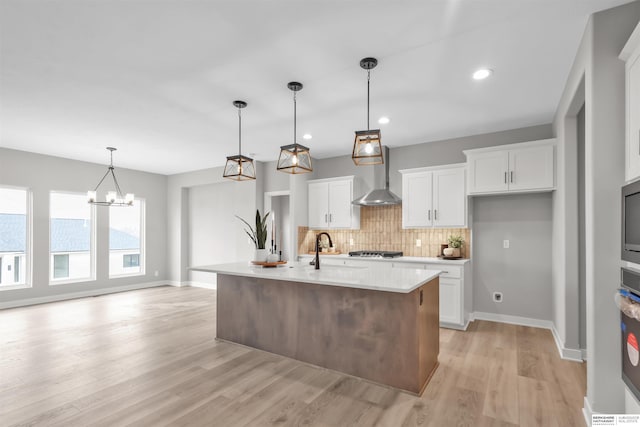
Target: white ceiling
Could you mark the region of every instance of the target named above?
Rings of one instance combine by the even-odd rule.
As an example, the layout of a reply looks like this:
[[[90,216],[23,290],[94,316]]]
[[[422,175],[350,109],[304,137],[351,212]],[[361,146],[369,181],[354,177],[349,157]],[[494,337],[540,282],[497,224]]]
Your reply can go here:
[[[383,144],[394,147],[551,122],[586,23],[591,13],[628,2],[624,0],[427,0],[409,1],[317,0],[108,1],[64,0],[44,1],[2,0],[0,7],[0,146],[106,164],[106,146],[117,146],[115,166],[169,174],[223,165],[227,155],[237,154],[237,112],[231,101],[241,98],[250,104],[243,112],[243,151],[262,161],[276,160],[280,146],[293,141],[293,103],[286,83],[294,79],[305,84],[298,96],[298,141],[310,147],[316,159],[350,154],[355,130],[366,129],[366,72],[359,67],[359,59],[374,55],[380,63],[372,73],[371,108],[372,128],[377,127],[377,117],[388,115],[392,123],[381,125]],[[471,80],[471,73],[481,66],[496,70],[491,78],[482,82]],[[300,137],[307,131],[314,136],[309,142]]]

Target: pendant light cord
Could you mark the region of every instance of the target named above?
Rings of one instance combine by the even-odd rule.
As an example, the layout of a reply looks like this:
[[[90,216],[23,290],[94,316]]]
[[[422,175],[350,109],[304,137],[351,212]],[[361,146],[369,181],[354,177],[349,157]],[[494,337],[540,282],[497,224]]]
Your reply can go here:
[[[367,130],[370,130],[370,103],[370,70],[367,70]]]
[[[297,101],[296,97],[297,93],[295,90],[293,95],[294,105],[294,127],[293,140],[294,144],[296,143],[297,129]]]
[[[241,108],[238,108],[239,126],[239,148],[238,153],[241,158],[241,128],[242,130],[241,123]]]

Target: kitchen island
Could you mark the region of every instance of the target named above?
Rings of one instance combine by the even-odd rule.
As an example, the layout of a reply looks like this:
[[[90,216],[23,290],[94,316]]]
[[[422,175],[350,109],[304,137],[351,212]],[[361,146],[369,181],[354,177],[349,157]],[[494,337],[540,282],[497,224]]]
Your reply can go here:
[[[276,268],[262,268],[243,263],[194,267],[190,270],[217,273],[217,338],[253,347],[384,384],[420,395],[437,366],[439,346],[439,271],[414,269],[391,269],[383,265],[370,267],[344,266],[324,266],[317,270],[305,263],[296,263]]]

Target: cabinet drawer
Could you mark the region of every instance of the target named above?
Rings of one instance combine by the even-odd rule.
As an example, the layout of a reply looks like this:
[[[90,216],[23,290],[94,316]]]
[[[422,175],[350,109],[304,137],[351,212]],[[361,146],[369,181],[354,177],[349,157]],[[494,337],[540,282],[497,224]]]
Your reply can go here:
[[[461,278],[462,274],[462,267],[449,265],[445,264],[426,264],[426,268],[430,270],[441,270],[442,272],[440,277],[447,278]]]
[[[426,265],[424,264],[419,263],[401,262],[393,262],[392,265],[393,268],[415,269],[422,269],[422,270],[426,269]]]

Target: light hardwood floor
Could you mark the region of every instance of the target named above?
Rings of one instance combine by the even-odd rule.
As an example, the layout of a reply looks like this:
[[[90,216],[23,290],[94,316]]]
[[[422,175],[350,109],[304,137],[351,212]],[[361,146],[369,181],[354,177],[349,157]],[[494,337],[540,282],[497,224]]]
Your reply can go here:
[[[585,365],[561,360],[548,330],[481,321],[474,322],[466,332],[441,329],[440,365],[421,398],[396,390],[264,352],[215,340],[215,291],[196,288],[163,287],[0,311],[0,425],[85,426],[238,426],[291,425],[318,426],[584,426],[581,410],[586,386]]]

